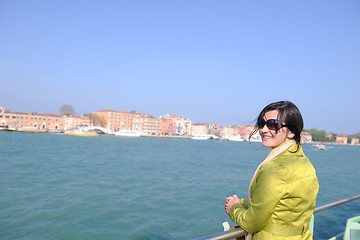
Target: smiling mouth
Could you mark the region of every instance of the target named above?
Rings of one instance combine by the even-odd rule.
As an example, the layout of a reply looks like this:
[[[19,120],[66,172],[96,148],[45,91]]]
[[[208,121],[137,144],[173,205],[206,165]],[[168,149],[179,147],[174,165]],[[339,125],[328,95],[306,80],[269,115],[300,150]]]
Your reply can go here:
[[[272,137],[268,136],[264,136],[261,138],[266,139],[270,139]]]

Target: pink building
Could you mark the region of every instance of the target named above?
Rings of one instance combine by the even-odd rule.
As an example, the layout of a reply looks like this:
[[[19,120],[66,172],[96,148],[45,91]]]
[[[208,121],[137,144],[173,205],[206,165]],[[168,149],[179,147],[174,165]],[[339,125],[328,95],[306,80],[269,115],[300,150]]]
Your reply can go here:
[[[163,135],[169,135],[169,136],[173,135],[176,131],[176,123],[171,119],[167,119],[161,118],[160,121],[160,134]]]
[[[167,114],[163,117],[167,119],[171,119],[175,122],[176,126],[176,134],[179,135],[184,136],[182,135],[190,136],[191,134],[191,127],[192,123],[189,119],[185,119],[181,117],[171,114]]]
[[[355,145],[359,144],[359,138],[353,138],[351,141],[352,146],[353,145]]]
[[[254,126],[250,125],[245,125],[247,126],[241,125],[240,128],[240,136],[248,138],[253,130],[254,128]]]

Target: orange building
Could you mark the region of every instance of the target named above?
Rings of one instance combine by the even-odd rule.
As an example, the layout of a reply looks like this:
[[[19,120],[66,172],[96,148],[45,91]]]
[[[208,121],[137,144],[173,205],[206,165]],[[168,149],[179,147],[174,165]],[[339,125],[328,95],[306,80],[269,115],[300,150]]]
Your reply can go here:
[[[141,114],[136,111],[132,112],[109,110],[100,110],[91,113],[97,118],[101,119],[101,126],[114,132],[116,132],[125,129],[138,131],[144,134],[155,135],[159,135],[161,132],[161,127],[160,118],[154,117],[150,115],[146,114]]]
[[[160,135],[161,129],[161,125],[160,118],[154,117],[150,115],[146,114],[144,114],[142,115],[143,119],[143,133],[146,135]]]
[[[134,130],[142,133],[143,131],[144,133],[144,121],[143,114],[141,114],[138,112],[134,112],[133,115],[132,130]]]
[[[204,123],[200,123],[196,124],[193,123],[191,127],[191,134],[192,136],[199,135],[204,135],[209,134],[209,129],[208,125]]]
[[[102,125],[104,126],[100,126],[115,132],[124,129],[133,130],[133,120],[134,114],[129,112],[122,111],[108,110],[102,110],[98,111],[92,112],[92,114],[98,117],[102,120]]]
[[[301,143],[311,143],[312,141],[312,135],[307,132],[301,132],[300,136],[301,140]]]
[[[65,130],[65,118],[62,116],[56,114],[50,113],[45,114],[31,113],[12,112],[4,108],[0,108],[0,123],[5,126],[19,128],[33,128],[47,130]]]

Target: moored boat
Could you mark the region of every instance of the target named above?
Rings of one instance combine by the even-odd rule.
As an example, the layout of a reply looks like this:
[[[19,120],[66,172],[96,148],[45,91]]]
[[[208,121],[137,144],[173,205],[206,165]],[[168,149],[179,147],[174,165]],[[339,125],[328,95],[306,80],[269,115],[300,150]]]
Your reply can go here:
[[[192,139],[197,140],[209,140],[211,137],[211,135],[205,134],[201,135],[194,135],[190,138]]]
[[[114,132],[114,135],[119,136],[134,137],[139,137],[141,136],[141,132],[134,130],[124,129],[117,132]]]
[[[262,142],[262,139],[260,134],[259,133],[255,133],[257,134],[252,135],[250,139],[251,142]]]
[[[16,132],[21,132],[36,133],[43,133],[46,131],[42,129],[32,128],[21,128],[11,127],[7,127],[2,130]]]
[[[230,141],[245,141],[247,140],[243,137],[239,135],[235,136],[231,136],[226,138]]]
[[[93,132],[87,132],[80,130],[77,130],[73,131],[65,131],[64,133],[65,135],[76,136],[97,136],[100,134]]]

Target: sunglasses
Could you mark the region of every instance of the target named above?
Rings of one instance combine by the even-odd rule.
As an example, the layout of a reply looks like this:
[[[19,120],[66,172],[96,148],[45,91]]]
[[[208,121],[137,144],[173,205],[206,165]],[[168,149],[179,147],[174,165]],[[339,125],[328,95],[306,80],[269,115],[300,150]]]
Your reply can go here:
[[[279,121],[276,119],[270,119],[265,121],[264,119],[261,119],[258,124],[259,128],[260,129],[261,129],[266,125],[269,130],[273,130],[277,131],[281,128],[286,126],[285,124],[281,124],[281,126],[279,126]]]

